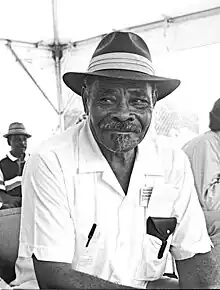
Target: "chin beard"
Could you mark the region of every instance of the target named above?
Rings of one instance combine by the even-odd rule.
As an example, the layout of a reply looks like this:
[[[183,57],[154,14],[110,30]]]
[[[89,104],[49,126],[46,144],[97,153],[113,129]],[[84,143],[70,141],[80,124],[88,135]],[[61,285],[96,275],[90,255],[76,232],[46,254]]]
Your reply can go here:
[[[109,150],[115,153],[120,153],[129,151],[136,147],[139,143],[140,142],[139,138],[131,138],[130,134],[120,134],[120,133],[115,136],[113,136],[112,141],[113,145],[110,149],[108,146],[108,150]]]

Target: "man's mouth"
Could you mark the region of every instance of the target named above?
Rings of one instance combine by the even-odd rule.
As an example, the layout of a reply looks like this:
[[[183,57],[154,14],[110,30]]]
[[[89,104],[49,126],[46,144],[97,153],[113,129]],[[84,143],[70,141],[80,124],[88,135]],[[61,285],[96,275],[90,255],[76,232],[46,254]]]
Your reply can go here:
[[[131,131],[123,131],[109,130],[110,131],[106,131],[113,135],[116,135],[121,136],[119,135],[124,136],[130,136],[128,135],[132,136],[133,134],[137,134],[135,132]]]
[[[112,122],[110,123],[103,123],[100,125],[100,129],[105,129],[103,130],[110,131],[120,133],[139,133],[141,132],[141,128],[133,124],[117,122]]]
[[[26,147],[18,147],[19,150],[26,150]]]

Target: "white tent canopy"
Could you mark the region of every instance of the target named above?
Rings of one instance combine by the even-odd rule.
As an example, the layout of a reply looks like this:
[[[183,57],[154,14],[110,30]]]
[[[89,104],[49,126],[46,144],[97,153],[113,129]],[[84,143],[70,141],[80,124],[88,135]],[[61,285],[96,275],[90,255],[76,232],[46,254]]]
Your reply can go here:
[[[98,0],[91,1],[61,0],[1,0],[0,4],[1,6],[1,27],[0,34],[1,38],[16,40],[30,43],[53,44],[54,40],[54,28],[53,11],[55,15],[56,27],[56,32],[59,38],[60,43],[65,44],[85,39],[109,32],[113,29],[122,29],[139,25],[143,25],[169,18],[173,18],[219,7],[219,0],[156,0],[152,1],[146,0],[136,0],[135,2],[122,0],[113,0],[109,2]]]
[[[215,73],[220,65],[219,57],[215,60],[210,57],[216,55],[219,50],[220,36],[220,6],[219,0],[171,0],[167,1],[161,0],[140,0],[132,1],[120,0],[107,2],[99,0],[90,1],[62,0],[0,0],[0,54],[1,66],[0,70],[1,84],[1,105],[2,110],[0,126],[0,135],[6,132],[10,121],[22,121],[33,135],[33,139],[36,144],[52,134],[59,123],[61,130],[64,126],[64,115],[76,114],[82,111],[81,100],[62,84],[61,76],[64,72],[70,70],[81,71],[86,70],[90,58],[96,45],[103,35],[113,30],[129,30],[140,34],[147,42],[152,52],[154,64],[158,73],[165,76],[171,76],[183,79],[181,87],[176,93],[172,94],[172,98],[178,95],[179,100],[184,97],[189,103],[193,101],[194,109],[197,104],[199,95],[205,96],[211,92],[217,92],[209,97],[208,107],[218,96],[219,92],[217,75]],[[192,94],[198,95],[192,99]]]

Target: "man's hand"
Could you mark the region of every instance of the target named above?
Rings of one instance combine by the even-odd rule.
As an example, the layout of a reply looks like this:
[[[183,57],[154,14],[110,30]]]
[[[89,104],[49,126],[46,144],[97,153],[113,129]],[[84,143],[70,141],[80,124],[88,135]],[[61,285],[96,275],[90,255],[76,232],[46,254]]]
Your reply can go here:
[[[10,197],[7,202],[4,202],[2,207],[1,208],[1,209],[14,208],[21,207],[21,197],[17,197],[11,196]]]
[[[22,198],[19,196],[13,196],[6,193],[5,191],[1,190],[0,191],[0,201],[4,202],[3,203],[2,207],[0,208],[3,209],[10,208],[14,208],[21,207]]]

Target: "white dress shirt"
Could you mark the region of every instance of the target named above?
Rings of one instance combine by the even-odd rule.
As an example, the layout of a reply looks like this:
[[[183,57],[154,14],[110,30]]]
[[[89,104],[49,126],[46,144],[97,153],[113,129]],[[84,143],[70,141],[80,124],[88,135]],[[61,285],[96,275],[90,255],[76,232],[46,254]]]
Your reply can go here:
[[[127,195],[125,195],[118,181],[95,141],[86,121],[44,143],[38,152],[32,154],[26,166],[23,176],[23,199],[21,221],[19,256],[16,269],[17,279],[11,284],[24,286],[27,281],[24,271],[18,264],[26,262],[33,268],[30,258],[33,253],[38,260],[72,263],[72,268],[114,282],[135,287],[145,288],[147,281],[159,279],[163,274],[165,269],[168,254],[170,250],[175,259],[184,259],[189,258],[196,254],[210,251],[211,243],[206,230],[205,219],[194,188],[192,172],[187,158],[181,150],[174,149],[168,144],[163,144],[147,135],[138,147],[136,158],[131,176]],[[157,256],[162,243],[160,239],[147,233],[146,226],[146,220],[149,216],[160,217],[176,217],[177,225],[174,234],[169,236],[163,257],[159,260]],[[140,201],[140,191],[147,188],[151,195],[149,203]],[[93,224],[97,225],[94,234],[87,248],[88,235]],[[33,271],[29,278],[34,281],[35,277]]]

